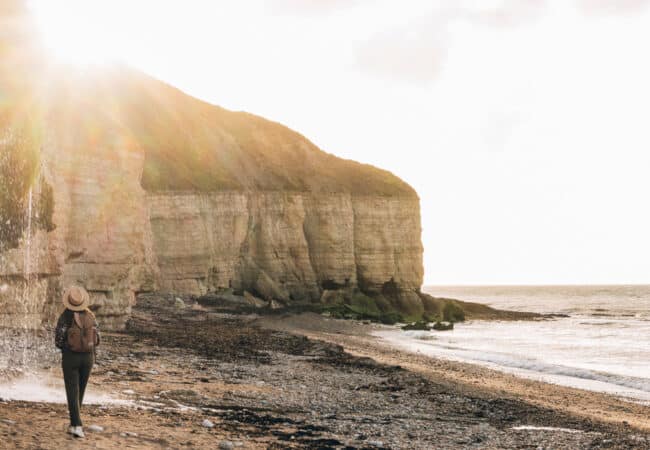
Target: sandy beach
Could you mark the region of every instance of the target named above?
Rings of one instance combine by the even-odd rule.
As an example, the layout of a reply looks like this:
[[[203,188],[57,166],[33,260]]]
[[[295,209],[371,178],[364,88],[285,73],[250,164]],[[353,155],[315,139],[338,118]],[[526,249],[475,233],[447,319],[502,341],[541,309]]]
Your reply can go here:
[[[422,375],[435,382],[447,382],[457,384],[460,389],[483,394],[521,400],[539,406],[573,414],[579,417],[605,422],[626,427],[630,426],[640,430],[650,431],[650,407],[643,404],[611,395],[530,380],[471,364],[438,359],[398,349],[387,342],[372,335],[373,331],[384,330],[390,327],[373,324],[352,326],[342,325],[337,331],[329,332],[331,320],[325,319],[307,320],[303,317],[296,317],[288,320],[273,322],[275,327],[342,346],[351,354],[361,357],[368,357],[384,364],[399,365],[409,370]]]
[[[84,407],[85,428],[96,425],[102,428],[79,441],[65,434],[67,418],[61,387],[60,402],[4,400],[0,403],[0,433],[5,448],[42,449],[79,448],[322,448],[402,448],[406,449],[453,448],[650,448],[648,407],[605,395],[526,380],[471,365],[442,361],[393,349],[370,334],[380,326],[333,319],[314,314],[261,316],[227,314],[199,306],[188,299],[185,309],[177,309],[171,300],[151,297],[140,299],[126,332],[106,334],[88,393],[103,399],[97,404]],[[59,367],[50,367],[35,384],[36,391],[59,376]]]

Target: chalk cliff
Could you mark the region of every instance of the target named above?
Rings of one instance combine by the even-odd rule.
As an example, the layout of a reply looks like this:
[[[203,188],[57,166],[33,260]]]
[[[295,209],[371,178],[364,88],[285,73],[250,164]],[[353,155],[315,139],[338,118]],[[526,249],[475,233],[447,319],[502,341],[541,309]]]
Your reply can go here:
[[[160,270],[160,288],[165,291],[201,294],[221,288],[248,289],[262,296],[275,296],[284,301],[318,301],[325,287],[331,289],[348,285],[359,286],[365,291],[381,292],[384,284],[392,279],[405,289],[418,290],[422,279],[419,208],[417,198],[386,197],[343,193],[320,194],[291,192],[220,192],[208,194],[152,194],[148,196],[154,250]],[[273,280],[280,289],[272,294],[263,291],[266,278]]]
[[[34,126],[33,140],[2,139],[0,228],[0,325],[36,327],[53,319],[59,307],[59,297],[64,287],[75,282],[88,288],[100,320],[109,328],[123,326],[138,293],[154,291],[200,295],[227,287],[284,303],[319,302],[324,294],[343,287],[374,295],[383,294],[394,308],[411,313],[423,311],[419,294],[423,276],[419,200],[412,188],[387,171],[328,155],[302,136],[281,125],[247,113],[233,112],[202,102],[146,75],[124,68],[78,73],[46,63],[41,73],[46,82],[31,83],[29,96],[5,84],[5,93],[17,100],[0,111],[4,136],[15,135],[17,120],[11,109],[30,100],[34,113],[20,119]],[[35,155],[32,165],[15,163],[26,153]]]

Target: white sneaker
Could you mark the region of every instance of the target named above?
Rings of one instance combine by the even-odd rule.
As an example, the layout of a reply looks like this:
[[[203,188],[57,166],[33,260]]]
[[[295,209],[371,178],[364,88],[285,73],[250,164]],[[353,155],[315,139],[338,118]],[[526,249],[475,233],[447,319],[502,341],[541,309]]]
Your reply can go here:
[[[74,427],[74,430],[72,434],[76,437],[80,438],[84,438],[85,436],[85,435],[81,426],[78,426]]]
[[[74,434],[75,427],[73,426],[69,426],[67,432],[69,434]]]

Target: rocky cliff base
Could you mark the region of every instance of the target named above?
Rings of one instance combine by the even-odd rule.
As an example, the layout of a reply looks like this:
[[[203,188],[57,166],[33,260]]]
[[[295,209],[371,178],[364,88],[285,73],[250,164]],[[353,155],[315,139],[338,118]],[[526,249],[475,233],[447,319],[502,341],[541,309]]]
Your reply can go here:
[[[185,297],[187,302],[212,308],[218,311],[235,314],[247,314],[251,313],[277,316],[310,312],[333,318],[357,320],[392,325],[398,323],[420,322],[425,323],[447,322],[452,323],[468,320],[534,320],[548,318],[552,316],[526,312],[500,310],[481,304],[446,298],[437,298],[417,291],[413,292],[415,299],[411,299],[412,305],[416,305],[416,309],[411,309],[411,313],[404,313],[405,308],[399,309],[394,306],[404,302],[402,298],[405,294],[397,288],[392,292],[388,288],[382,293],[365,293],[357,288],[339,288],[341,289],[324,290],[320,301],[316,303],[300,303],[286,304],[272,299],[266,301],[246,291],[237,292],[232,289],[226,289],[199,296]],[[167,295],[169,301],[175,300],[180,308],[185,308],[185,303],[179,296]]]

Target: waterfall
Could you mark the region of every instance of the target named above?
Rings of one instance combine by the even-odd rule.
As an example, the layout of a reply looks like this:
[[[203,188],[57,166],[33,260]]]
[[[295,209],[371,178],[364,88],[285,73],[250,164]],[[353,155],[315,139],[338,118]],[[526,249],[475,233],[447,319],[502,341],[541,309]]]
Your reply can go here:
[[[30,283],[29,283],[31,267],[31,254],[32,232],[32,225],[33,203],[33,187],[30,187],[28,195],[27,220],[26,233],[25,243],[24,262],[24,276],[27,281],[28,288]]]
[[[25,279],[25,283],[23,291],[22,304],[26,318],[30,311],[29,305],[31,300],[32,292],[31,261],[32,231],[33,198],[34,192],[33,187],[30,187],[28,195],[28,202],[26,214],[26,228],[24,242],[24,260],[23,275]],[[26,340],[22,348],[22,356],[21,360],[23,368],[29,367],[29,362],[28,347],[32,347],[33,342],[27,342],[34,340],[29,338],[29,332],[27,329],[28,325],[26,320],[25,325],[24,324]]]
[[[0,279],[0,295],[6,304],[7,313],[14,318],[2,324],[4,328],[0,329],[0,344],[5,350],[0,356],[0,380],[34,372],[53,364],[55,353],[52,345],[51,332],[39,327],[43,297],[47,291],[40,273],[39,255],[43,244],[43,232],[39,225],[39,211],[42,192],[42,171],[34,176],[34,181],[27,190],[20,205],[22,205],[22,211],[16,211],[19,218],[22,214],[22,220],[12,221],[13,226],[22,231],[18,247],[0,255],[0,263],[8,255],[21,256],[17,261],[17,276],[11,275],[4,279]]]

